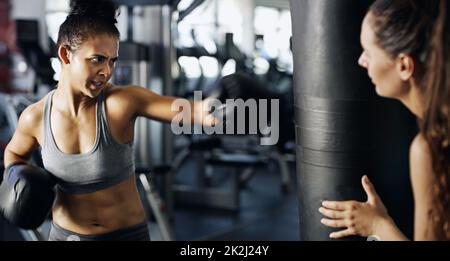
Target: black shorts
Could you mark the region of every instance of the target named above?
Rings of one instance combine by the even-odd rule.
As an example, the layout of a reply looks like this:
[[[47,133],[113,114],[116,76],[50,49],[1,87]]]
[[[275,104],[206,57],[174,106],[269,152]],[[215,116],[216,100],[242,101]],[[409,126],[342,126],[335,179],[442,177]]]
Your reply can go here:
[[[50,231],[48,241],[150,241],[150,236],[148,227],[146,222],[145,222],[129,227],[106,233],[102,234],[94,235],[84,235],[73,232],[65,229],[52,222]]]

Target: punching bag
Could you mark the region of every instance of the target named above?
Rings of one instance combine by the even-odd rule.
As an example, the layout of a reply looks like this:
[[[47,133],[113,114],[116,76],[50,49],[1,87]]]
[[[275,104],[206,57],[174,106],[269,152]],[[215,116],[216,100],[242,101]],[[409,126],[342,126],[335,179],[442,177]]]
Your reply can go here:
[[[396,155],[402,155],[394,167],[375,161],[378,152],[389,150],[393,144],[386,146],[381,139],[377,141],[372,131],[382,118],[380,114],[385,106],[376,95],[365,70],[358,65],[358,59],[362,51],[360,44],[360,33],[362,21],[371,2],[367,0],[352,1],[346,0],[290,0],[293,36],[295,119],[296,127],[297,159],[297,170],[299,201],[300,240],[329,240],[329,234],[340,229],[328,228],[319,222],[323,216],[317,211],[323,200],[352,200],[365,201],[366,197],[361,184],[361,177],[366,174],[373,180],[375,175],[381,175],[383,171],[401,171],[406,178],[400,182],[407,185],[407,150],[410,132],[398,139],[403,147]],[[397,119],[391,121],[402,127],[406,117],[404,110]],[[386,110],[398,116],[399,104],[394,104],[393,108]],[[403,135],[404,129],[400,126],[400,131],[391,133]],[[357,237],[346,239],[363,239]]]
[[[293,28],[294,80],[295,111],[296,119],[297,161],[299,189],[300,239],[305,240],[328,240],[331,230],[320,223],[321,215],[318,211],[322,200],[364,200],[364,195],[360,183],[360,178],[369,167],[368,154],[370,150],[370,142],[367,136],[370,126],[369,122],[370,108],[369,104],[370,86],[364,71],[358,65],[357,61],[361,51],[359,40],[361,25],[370,1],[326,0],[291,0],[291,9]]]

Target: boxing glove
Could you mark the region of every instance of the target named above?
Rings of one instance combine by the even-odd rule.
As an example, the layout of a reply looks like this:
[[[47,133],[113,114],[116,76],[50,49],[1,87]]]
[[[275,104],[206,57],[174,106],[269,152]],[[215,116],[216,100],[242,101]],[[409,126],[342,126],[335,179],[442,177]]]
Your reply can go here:
[[[39,227],[46,219],[52,207],[55,196],[55,191],[54,187],[56,183],[51,174],[42,168],[21,163],[14,163],[5,168],[3,180],[0,186],[0,214],[9,222],[19,227],[26,229],[33,229]]]

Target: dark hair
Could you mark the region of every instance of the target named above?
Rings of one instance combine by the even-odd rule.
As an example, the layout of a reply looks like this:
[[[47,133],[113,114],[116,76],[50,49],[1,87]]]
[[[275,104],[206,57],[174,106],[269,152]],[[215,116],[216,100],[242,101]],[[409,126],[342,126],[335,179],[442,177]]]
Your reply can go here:
[[[438,239],[450,240],[450,83],[449,79],[450,73],[450,58],[448,49],[450,45],[449,38],[449,10],[446,0],[376,0],[369,9],[374,18],[372,26],[377,38],[377,44],[382,48],[393,58],[401,53],[410,54],[422,69],[419,76],[421,90],[426,100],[426,109],[424,118],[421,124],[421,130],[425,137],[431,152],[433,173],[435,181],[433,189],[433,206],[428,214],[433,223],[433,231]]]
[[[438,15],[438,4],[439,0],[377,0],[371,6],[369,10],[373,17],[372,27],[375,33],[378,45],[388,53],[392,58],[396,58],[399,54],[403,53],[411,56],[418,64],[423,69],[419,75],[419,81],[426,73],[426,63],[429,59],[430,41],[433,31],[434,23]]]
[[[422,126],[422,130],[430,147],[433,161],[433,170],[435,177],[435,183],[433,188],[434,200],[433,208],[430,214],[435,226],[435,234],[441,239],[450,240],[450,78],[450,56],[449,49],[450,43],[449,6],[446,0],[440,0],[440,14],[435,26],[434,34],[431,40],[432,45],[430,58],[428,66],[429,68],[427,87],[428,92],[427,99],[427,111]]]
[[[115,25],[117,23],[116,16],[118,7],[111,1],[109,0],[71,0],[70,5],[70,12],[66,19],[59,28],[58,38],[56,46],[57,50],[62,45],[66,45],[69,50],[76,51],[85,40],[89,37],[95,36],[97,34],[105,33],[119,38],[120,34]]]

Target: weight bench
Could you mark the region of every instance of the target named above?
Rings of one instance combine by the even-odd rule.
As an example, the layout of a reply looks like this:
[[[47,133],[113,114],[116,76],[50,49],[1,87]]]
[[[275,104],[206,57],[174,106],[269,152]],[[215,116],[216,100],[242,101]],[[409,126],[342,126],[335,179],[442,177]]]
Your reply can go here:
[[[188,185],[174,185],[175,200],[180,203],[198,205],[234,211],[239,210],[240,204],[240,193],[241,182],[240,175],[242,169],[252,168],[266,165],[267,158],[257,155],[238,153],[212,153],[209,157],[205,158],[205,163],[208,165],[219,166],[233,169],[232,185],[230,189],[208,187],[204,183],[200,183],[198,188]]]

